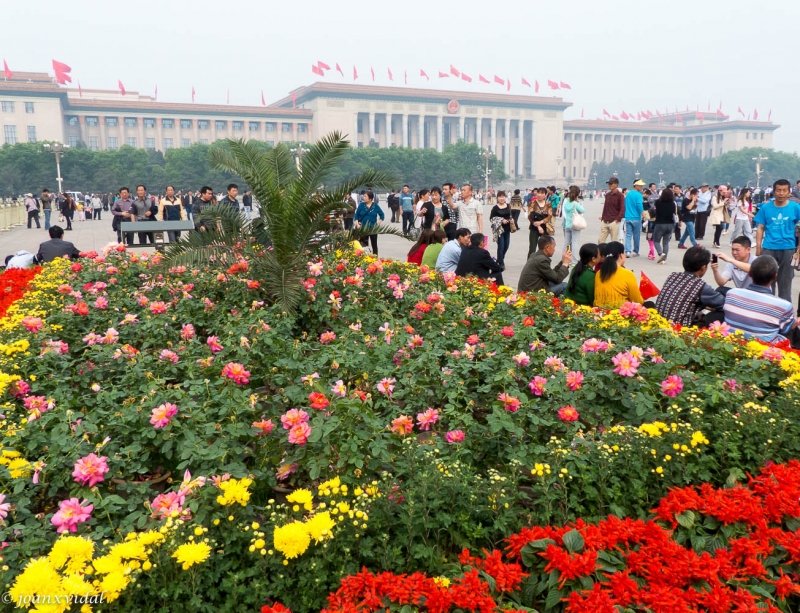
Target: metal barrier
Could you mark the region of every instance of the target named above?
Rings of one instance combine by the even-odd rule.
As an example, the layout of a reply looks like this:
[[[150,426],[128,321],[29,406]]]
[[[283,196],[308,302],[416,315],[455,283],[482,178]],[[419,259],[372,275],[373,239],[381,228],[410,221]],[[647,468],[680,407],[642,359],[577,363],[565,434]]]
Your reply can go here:
[[[27,222],[27,213],[23,202],[17,201],[17,202],[5,204],[0,204],[0,232],[10,231],[14,227],[25,225]]]

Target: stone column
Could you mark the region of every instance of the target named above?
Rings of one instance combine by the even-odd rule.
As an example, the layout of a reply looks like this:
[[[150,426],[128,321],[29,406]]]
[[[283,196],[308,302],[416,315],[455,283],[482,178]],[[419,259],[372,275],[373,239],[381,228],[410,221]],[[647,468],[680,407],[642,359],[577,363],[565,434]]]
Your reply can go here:
[[[475,136],[476,142],[481,149],[482,147],[482,118],[476,118],[476,131]]]
[[[510,175],[511,144],[510,129],[511,125],[509,120],[504,119],[504,134],[503,141],[505,146],[504,149],[504,170],[506,175]]]
[[[392,113],[386,113],[385,118],[385,124],[384,128],[385,134],[385,147],[388,148],[391,146],[392,142],[391,130],[392,118]]]
[[[417,122],[417,148],[420,149],[424,148],[424,123],[425,115],[418,115]]]
[[[494,119],[490,120],[491,129],[492,147],[492,152],[499,158],[499,154],[497,146],[497,135],[498,121],[495,117]]]
[[[517,120],[517,141],[515,145],[515,175],[523,175],[525,174],[520,172],[520,165],[524,172],[524,156],[522,147],[523,139],[523,120]]]
[[[358,113],[355,113],[354,120],[354,133],[351,139],[351,144],[354,148],[358,146],[359,131],[358,133]]]
[[[369,114],[369,132],[368,130],[370,142],[374,140],[376,135],[375,132],[375,113],[371,112]]]
[[[408,122],[409,116],[405,112],[402,116],[402,145],[405,149],[409,146],[408,137],[409,136],[408,131]]]
[[[458,133],[456,139],[456,143],[459,139],[466,140],[465,133],[465,117],[460,117],[457,119],[458,123]]]
[[[532,120],[531,123],[531,144],[530,142],[531,150],[531,177],[535,176],[535,167],[536,145],[536,122]]]
[[[437,140],[437,151],[441,153],[443,150],[443,115],[437,115],[436,118]]]

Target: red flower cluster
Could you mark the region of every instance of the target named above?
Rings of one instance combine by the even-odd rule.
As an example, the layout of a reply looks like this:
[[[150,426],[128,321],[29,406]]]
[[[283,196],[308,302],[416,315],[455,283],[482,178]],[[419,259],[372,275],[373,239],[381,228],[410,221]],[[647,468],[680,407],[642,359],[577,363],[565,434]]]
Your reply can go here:
[[[40,266],[23,269],[14,268],[5,270],[0,276],[0,318],[5,316],[10,306],[15,302],[24,296],[33,278],[42,270]]]

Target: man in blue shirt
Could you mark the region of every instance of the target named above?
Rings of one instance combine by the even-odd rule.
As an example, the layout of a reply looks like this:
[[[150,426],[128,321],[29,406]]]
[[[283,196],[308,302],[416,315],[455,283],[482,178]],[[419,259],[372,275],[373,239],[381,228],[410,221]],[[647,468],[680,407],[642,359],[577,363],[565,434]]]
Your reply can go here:
[[[643,197],[642,192],[643,188],[646,184],[643,180],[637,179],[633,185],[633,189],[628,192],[625,197],[625,248],[627,257],[638,257],[639,253],[643,211]],[[633,240],[633,253],[631,250],[631,240]]]
[[[695,238],[699,240],[704,238],[707,221],[711,211],[711,201],[713,195],[709,188],[708,183],[703,183],[700,188],[700,192],[698,196],[697,205],[697,214],[695,226]]]
[[[773,199],[760,207],[754,219],[757,228],[756,235],[756,255],[770,255],[778,262],[777,288],[778,296],[785,300],[791,301],[794,270],[791,264],[793,256],[797,249],[795,234],[795,229],[800,219],[800,204],[791,200],[791,183],[785,179],[780,179],[773,184]]]
[[[408,185],[404,185],[402,191],[399,195],[398,198],[402,212],[402,216],[403,226],[402,231],[405,235],[413,228],[415,219],[414,208],[414,198]]]
[[[462,249],[470,244],[471,231],[466,228],[460,228],[455,232],[456,239],[447,242],[442,249],[437,258],[436,269],[442,272],[455,272],[461,256]]]

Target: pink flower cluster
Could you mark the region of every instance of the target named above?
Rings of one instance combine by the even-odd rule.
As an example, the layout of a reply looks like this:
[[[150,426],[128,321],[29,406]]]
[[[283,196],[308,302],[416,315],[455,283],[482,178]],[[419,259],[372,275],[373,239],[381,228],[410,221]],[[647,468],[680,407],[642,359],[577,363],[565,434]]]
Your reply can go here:
[[[511,412],[517,412],[521,405],[521,401],[516,397],[510,395],[506,393],[500,393],[498,396],[498,400],[504,403],[504,409]]]
[[[173,417],[178,413],[178,409],[176,405],[171,403],[163,403],[152,410],[151,415],[150,422],[157,430],[165,427],[171,423]]]
[[[529,383],[528,385],[532,394],[536,396],[543,396],[545,389],[545,384],[547,383],[547,379],[543,377],[539,376],[535,376]]]
[[[263,419],[252,423],[252,427],[259,430],[258,435],[263,436],[271,433],[274,428],[274,424],[271,420]]]
[[[586,340],[583,344],[581,348],[581,352],[585,353],[607,351],[610,346],[607,342],[595,338],[591,338]]]
[[[72,475],[77,483],[83,486],[91,487],[105,480],[104,476],[109,470],[107,463],[108,458],[104,456],[99,458],[95,453],[91,453],[80,459],[75,463]]]
[[[213,354],[220,352],[224,349],[223,345],[219,342],[219,338],[216,336],[208,336],[206,343]]]
[[[580,416],[576,408],[570,405],[567,405],[558,409],[557,414],[560,419],[565,422],[570,422],[577,421]]]
[[[446,433],[445,438],[447,442],[452,444],[455,443],[462,443],[465,439],[465,433],[461,430],[454,430]]]
[[[413,430],[413,420],[408,416],[402,415],[392,420],[391,431],[402,436],[411,433]]]
[[[683,381],[681,377],[676,375],[669,375],[667,379],[661,382],[661,390],[667,397],[676,397],[683,389]]]
[[[640,304],[631,302],[625,302],[620,308],[620,315],[624,317],[632,318],[639,322],[644,322],[648,320],[649,316],[649,312],[647,308]]]
[[[634,377],[637,373],[640,362],[633,354],[626,352],[621,352],[612,358],[612,361],[615,366],[614,373],[627,377]]]
[[[331,331],[326,331],[320,335],[320,339],[319,339],[322,344],[328,344],[336,339],[336,334]]]
[[[417,423],[420,427],[420,430],[427,431],[439,420],[439,413],[437,409],[429,408],[425,411],[417,414]]]
[[[170,362],[174,364],[179,361],[179,357],[177,353],[171,350],[165,349],[160,352],[159,357],[159,361],[166,362]]]
[[[302,445],[306,443],[311,433],[311,428],[308,424],[309,416],[303,409],[291,409],[281,416],[281,421],[283,428],[289,431],[288,436],[288,441],[293,444],[297,444]]]
[[[55,408],[55,403],[53,400],[49,400],[44,396],[28,396],[24,398],[23,403],[25,407],[29,412],[28,421],[33,421],[39,418],[44,413]]]
[[[579,390],[582,386],[583,381],[584,377],[583,373],[579,371],[571,371],[566,374],[566,382],[567,386],[570,391],[575,391]]]
[[[51,523],[57,527],[57,533],[62,533],[67,532],[76,533],[78,524],[83,523],[89,520],[94,507],[85,500],[81,501],[77,498],[70,498],[59,503],[59,509],[51,519]]]
[[[229,379],[240,386],[249,383],[250,371],[246,370],[242,364],[238,363],[229,362],[222,368],[221,376]]]

